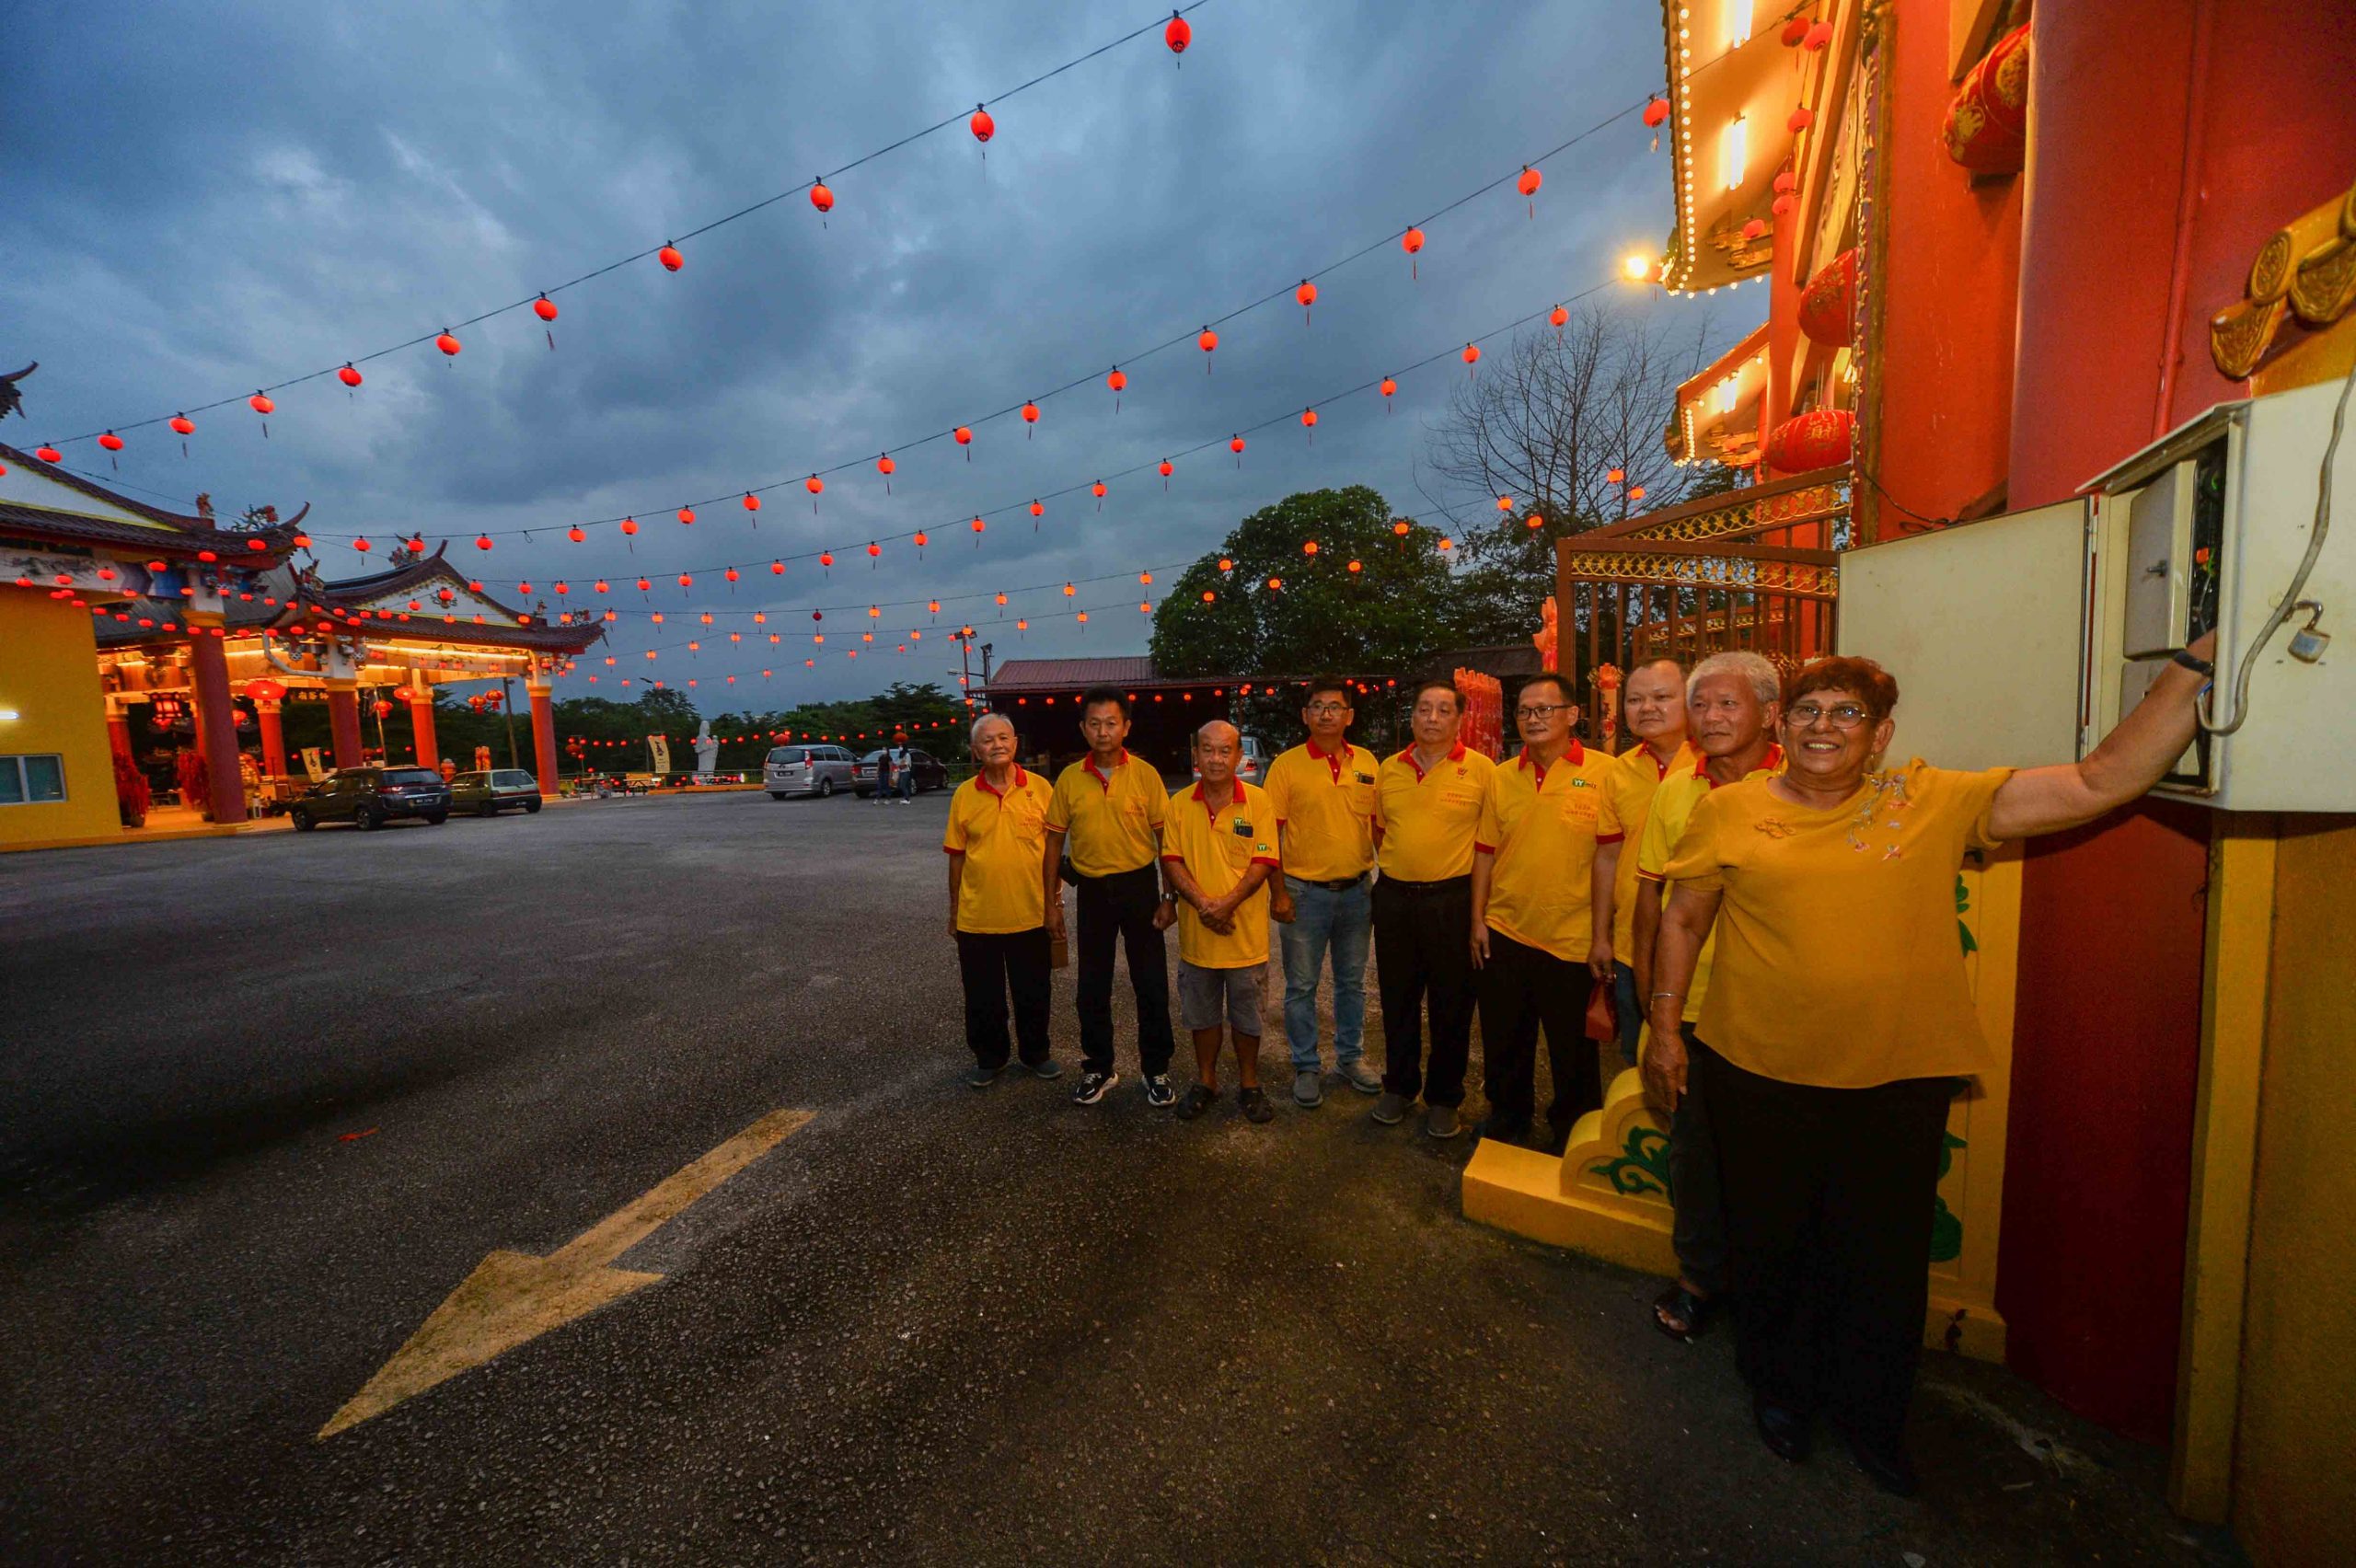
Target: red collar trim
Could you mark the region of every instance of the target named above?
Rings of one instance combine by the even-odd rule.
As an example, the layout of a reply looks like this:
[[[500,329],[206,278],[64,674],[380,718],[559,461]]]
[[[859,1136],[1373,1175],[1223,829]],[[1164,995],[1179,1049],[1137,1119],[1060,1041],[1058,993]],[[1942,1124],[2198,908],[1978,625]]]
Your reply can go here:
[[[1204,805],[1207,813],[1215,822],[1218,810],[1226,808],[1214,808],[1206,795],[1202,782],[1196,781],[1191,792],[1191,799]],[[1233,793],[1229,803],[1230,808],[1242,806],[1245,799],[1243,779],[1237,778],[1232,780]]]
[[[1327,763],[1333,778],[1338,782],[1344,768],[1352,759],[1354,748],[1346,739],[1338,752],[1329,753],[1321,750],[1312,738],[1304,744],[1309,757]]]
[[[1082,766],[1090,775],[1097,778],[1105,789],[1109,790],[1112,777],[1097,767],[1091,752],[1082,759]],[[1124,746],[1114,766],[1116,769],[1126,766],[1131,758]]]
[[[1412,744],[1396,755],[1396,760],[1403,760],[1413,769],[1418,783],[1426,776],[1427,771],[1417,759],[1415,748]],[[1451,762],[1462,761],[1468,748],[1461,739],[1442,760]]]
[[[1000,791],[990,785],[985,773],[975,774],[975,782],[979,791],[1002,800],[1006,791]],[[1018,762],[1013,768],[1012,789],[1020,790],[1028,783],[1028,775]]]
[[[1541,789],[1547,768],[1533,762],[1527,747],[1517,755],[1517,765],[1536,773]],[[1584,748],[1575,736],[1568,749],[1562,759],[1576,767],[1583,766],[1585,761]]]
[[[1751,772],[1768,771],[1783,763],[1784,757],[1780,743],[1771,742],[1770,746]],[[1701,779],[1713,790],[1720,786],[1707,772],[1708,758],[1697,751],[1692,776]]]

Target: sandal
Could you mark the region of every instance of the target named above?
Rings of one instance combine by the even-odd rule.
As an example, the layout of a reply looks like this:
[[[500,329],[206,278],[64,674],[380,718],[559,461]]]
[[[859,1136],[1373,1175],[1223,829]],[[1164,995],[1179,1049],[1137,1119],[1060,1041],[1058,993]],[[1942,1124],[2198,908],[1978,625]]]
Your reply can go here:
[[[1189,1121],[1196,1119],[1219,1098],[1219,1090],[1198,1082],[1190,1089],[1174,1112],[1177,1120]]]
[[[1692,1343],[1704,1332],[1715,1311],[1717,1298],[1714,1296],[1699,1296],[1689,1290],[1680,1282],[1673,1282],[1652,1303],[1651,1318],[1655,1327],[1665,1335],[1684,1343]],[[1672,1320],[1685,1324],[1682,1330],[1672,1326]]]

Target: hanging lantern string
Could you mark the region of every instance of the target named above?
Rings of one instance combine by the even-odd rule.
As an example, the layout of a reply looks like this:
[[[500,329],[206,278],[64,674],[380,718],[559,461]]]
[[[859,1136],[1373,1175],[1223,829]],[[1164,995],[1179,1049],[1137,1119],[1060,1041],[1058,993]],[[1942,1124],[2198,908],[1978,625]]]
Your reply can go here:
[[[681,240],[691,239],[733,223],[927,136],[965,122],[972,111],[961,110],[817,178],[776,193],[695,228],[549,288],[416,337],[259,388],[265,395],[332,375],[349,364],[362,364],[408,350],[515,310],[654,256]],[[1242,306],[1135,353],[1100,358],[1094,363],[1126,364],[1154,356],[1184,343],[1192,345],[1203,328],[1216,328],[1278,300],[1292,301],[1300,282],[1314,282],[1366,257],[1393,247],[1409,227],[1420,228],[1506,185],[1634,114],[1640,114],[1657,94],[1623,107],[1534,156],[1517,161],[1509,170],[1461,195],[1416,222],[1399,228]],[[987,102],[999,102],[1167,25],[1167,17],[1157,19],[1040,75]],[[1040,401],[1099,383],[1102,372],[1094,369],[1039,396]],[[1733,56],[1743,46],[1736,45],[1688,70],[1680,79],[1688,81]],[[245,400],[242,393],[179,409],[177,413],[202,413]],[[173,416],[160,415],[105,427],[117,432],[162,423]],[[933,442],[949,433],[945,431],[884,449],[895,452]],[[861,458],[815,469],[824,478],[872,459]],[[977,424],[1018,410],[1019,402],[966,423]],[[95,440],[104,431],[93,430],[54,444]],[[757,495],[793,481],[782,478],[752,490]],[[1793,6],[1784,19],[1808,7],[1803,4]],[[1209,0],[1195,0],[1184,10],[1195,10]]]
[[[1034,494],[1021,501],[976,512],[961,512],[954,522],[941,522],[896,534],[871,536],[877,543],[912,541],[918,533],[948,532],[972,518],[989,519],[1027,513],[1034,501],[1047,501],[1091,492],[1094,484],[1157,471],[1163,458],[1177,459],[1229,445],[1232,438],[1297,422],[1301,404],[1289,402],[1285,410],[1181,448],[1158,450],[1155,456],[1061,488]],[[1502,337],[1549,316],[1557,305],[1574,304],[1620,284],[1616,275],[1469,339],[1453,338],[1449,346],[1388,372],[1393,379],[1459,357],[1467,342],[1478,343]],[[790,553],[679,569],[693,572],[750,571],[778,561],[807,561],[830,553],[837,547],[831,545]],[[1322,409],[1355,395],[1378,388],[1384,377],[1375,376],[1313,399]],[[537,524],[524,527],[484,531],[483,536],[506,536],[536,531],[562,533],[561,525]],[[722,495],[689,503],[690,508],[718,503],[745,493],[733,489]],[[757,488],[753,493],[806,482],[806,476]],[[349,539],[364,536],[314,531],[314,539]],[[606,525],[625,520],[608,517],[576,525],[583,527]],[[859,465],[847,464],[818,471],[822,476]]]
[[[260,393],[272,393],[333,375],[349,365],[363,364],[433,341],[587,282],[752,215],[953,126],[964,126],[972,111],[962,110],[859,156],[833,170],[752,202],[715,219],[530,295],[444,325],[429,332],[258,388]],[[987,102],[1001,103],[1147,35],[1159,38],[1171,18],[1158,9],[1151,20],[993,96]],[[181,414],[201,413],[242,401],[248,394],[241,393],[176,410]],[[171,416],[160,416],[110,426],[109,430],[129,430],[161,423]],[[1199,9],[1210,0],[1194,0],[1179,8],[1180,15]],[[93,440],[103,432],[94,431],[69,441]]]

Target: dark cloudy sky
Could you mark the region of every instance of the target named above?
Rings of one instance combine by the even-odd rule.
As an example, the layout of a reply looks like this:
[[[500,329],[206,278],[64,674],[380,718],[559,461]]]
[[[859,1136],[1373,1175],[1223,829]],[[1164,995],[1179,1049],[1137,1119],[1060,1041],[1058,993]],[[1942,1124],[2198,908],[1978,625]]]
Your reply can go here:
[[[369,363],[357,396],[325,379],[282,392],[267,440],[242,401],[199,416],[188,459],[161,424],[126,432],[119,478],[154,499],[315,504],[311,522],[331,576],[417,528],[502,594],[652,577],[661,628],[628,617],[580,673],[686,682],[706,708],[780,705],[943,675],[955,621],[1031,613],[1033,628],[987,628],[999,657],[1144,650],[1135,571],[1188,561],[1250,511],[1296,490],[1365,481],[1415,512],[1415,464],[1455,362],[1404,377],[1390,418],[1370,391],[1324,407],[1312,448],[1296,423],[1253,435],[1240,472],[1223,448],[1227,432],[1370,379],[1601,282],[1626,250],[1657,247],[1669,225],[1669,165],[1633,116],[1546,163],[1534,223],[1508,187],[1431,223],[1418,283],[1394,245],[1323,278],[1311,325],[1287,301],[1225,324],[1211,375],[1193,347],[1130,356],[1385,236],[1643,97],[1662,74],[1658,12],[1644,5],[1209,3],[1180,69],[1153,31],[1000,103],[986,161],[961,124],[831,180],[839,204],[824,228],[803,195],[691,241],[676,277],[647,259],[560,294],[555,352],[524,312],[468,328],[455,363],[425,345]],[[43,362],[6,438],[21,447],[191,409],[433,330],[680,234],[1004,91],[1156,17],[1152,6],[1008,4],[119,5],[25,3],[7,7],[0,360]],[[1222,446],[1184,461],[1169,495],[1149,472],[1118,482],[1100,514],[1084,493],[1051,500],[1040,528],[1012,506],[1216,437]],[[680,527],[677,505],[857,458],[813,510],[797,482],[752,517],[733,501]],[[1047,400],[1034,438],[998,410],[1121,360],[1131,383],[1118,415],[1102,384]],[[685,652],[698,610],[772,610],[742,646]],[[928,613],[863,605],[937,594],[945,607],[919,650],[890,651]],[[643,525],[631,554],[610,526],[567,544],[567,524],[629,513]],[[934,535],[923,556],[899,542],[871,571],[866,541],[920,528]],[[767,560],[829,546],[841,553],[830,575],[808,559],[772,578]],[[1685,322],[1704,307],[1634,293],[1625,305]],[[948,441],[907,444],[963,420],[976,424],[970,463]],[[1042,585],[1005,609],[955,595]],[[886,446],[898,454],[891,495],[867,465]],[[106,455],[84,442],[67,462],[105,476]],[[827,606],[826,649],[810,645],[812,606]],[[1066,601],[1062,581],[1120,572]],[[485,556],[472,537],[528,526]],[[718,570],[759,562],[730,593]],[[964,519],[993,513],[978,549]]]

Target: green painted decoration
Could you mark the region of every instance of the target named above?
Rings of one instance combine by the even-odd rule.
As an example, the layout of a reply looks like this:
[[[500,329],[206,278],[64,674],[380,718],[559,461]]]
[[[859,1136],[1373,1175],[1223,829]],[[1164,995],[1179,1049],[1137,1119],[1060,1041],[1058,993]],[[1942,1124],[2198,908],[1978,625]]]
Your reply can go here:
[[[1669,1135],[1657,1128],[1639,1124],[1629,1128],[1623,1155],[1590,1165],[1589,1173],[1603,1175],[1623,1196],[1656,1193],[1674,1203],[1668,1161]]]

